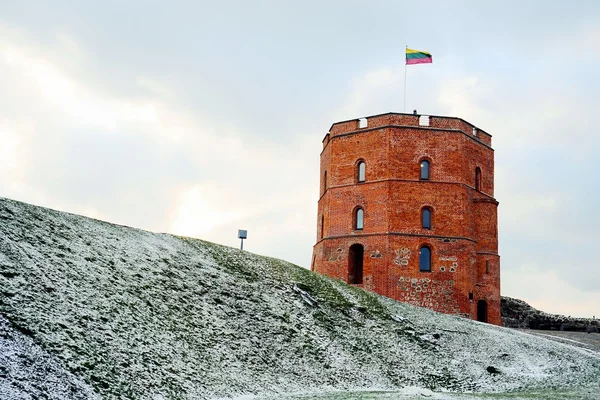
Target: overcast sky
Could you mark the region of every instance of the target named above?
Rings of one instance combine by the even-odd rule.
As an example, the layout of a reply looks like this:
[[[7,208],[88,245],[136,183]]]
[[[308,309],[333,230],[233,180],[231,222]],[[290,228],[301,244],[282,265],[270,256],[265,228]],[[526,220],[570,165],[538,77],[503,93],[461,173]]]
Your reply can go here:
[[[491,133],[496,154],[496,197],[499,201],[499,232],[503,294],[525,300],[545,311],[585,317],[600,316],[600,255],[593,250],[600,244],[599,175],[600,134],[596,123],[600,105],[600,6],[594,1],[503,1],[489,2],[467,1],[131,1],[0,1],[0,196],[155,231],[187,235],[238,247],[237,228],[249,229],[246,249],[309,267],[316,231],[320,143],[332,122],[403,109],[404,45],[433,53],[434,64],[408,67],[407,110],[461,117]]]

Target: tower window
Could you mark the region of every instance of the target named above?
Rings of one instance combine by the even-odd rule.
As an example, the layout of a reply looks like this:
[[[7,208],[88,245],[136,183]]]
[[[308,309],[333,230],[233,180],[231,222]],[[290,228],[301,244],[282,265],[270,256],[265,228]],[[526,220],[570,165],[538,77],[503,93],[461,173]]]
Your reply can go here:
[[[481,190],[481,170],[478,166],[475,171],[475,188],[478,192],[479,191]]]
[[[432,224],[431,217],[431,209],[427,207],[427,208],[422,209],[422,228],[425,229],[431,229]]]
[[[324,172],[323,181],[323,192],[324,194],[327,189],[327,171]]]
[[[420,164],[420,179],[423,180],[429,180],[430,176],[430,162],[426,160],[422,160]]]
[[[364,226],[364,210],[361,208],[357,208],[355,212],[354,225],[355,230],[362,230]]]
[[[324,215],[322,215],[321,218],[321,238],[325,237],[324,236]]]
[[[420,271],[425,272],[430,272],[431,270],[431,250],[430,248],[426,246],[422,246],[419,250]]]
[[[364,182],[366,178],[366,165],[364,161],[360,161],[357,166],[357,181],[360,182]]]

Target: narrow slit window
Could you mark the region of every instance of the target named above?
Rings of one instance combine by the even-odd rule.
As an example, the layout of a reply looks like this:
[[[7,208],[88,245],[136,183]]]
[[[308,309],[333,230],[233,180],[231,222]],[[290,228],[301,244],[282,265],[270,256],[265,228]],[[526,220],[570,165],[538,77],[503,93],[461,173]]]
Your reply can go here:
[[[321,218],[321,238],[325,237],[324,236],[324,215],[322,215]]]
[[[420,164],[420,179],[423,180],[429,180],[430,176],[430,162],[426,160],[422,160]]]
[[[357,208],[355,214],[355,229],[358,230],[362,230],[364,227],[364,210],[361,208]]]
[[[425,229],[431,229],[432,224],[431,223],[431,209],[425,207],[422,211],[422,228]]]
[[[358,164],[357,171],[357,178],[358,182],[364,182],[366,178],[366,165],[364,161],[360,161]]]
[[[475,188],[477,191],[481,191],[481,170],[478,166],[475,171]]]

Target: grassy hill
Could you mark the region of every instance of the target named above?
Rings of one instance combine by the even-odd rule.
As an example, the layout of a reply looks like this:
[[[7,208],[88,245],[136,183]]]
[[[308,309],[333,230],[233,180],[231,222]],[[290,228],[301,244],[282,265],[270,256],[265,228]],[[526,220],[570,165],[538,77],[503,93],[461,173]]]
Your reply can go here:
[[[245,394],[266,395],[308,391],[321,392],[375,388],[394,390],[409,386],[441,391],[501,392],[540,388],[597,387],[600,370],[600,354],[514,331],[441,314],[397,302],[315,274],[296,265],[195,239],[152,233],[0,198],[0,329],[0,345],[16,353],[42,361],[36,368],[53,368],[57,388],[71,388],[70,398],[58,389],[46,390],[47,398],[162,399],[191,399],[220,398]],[[37,382],[34,372],[9,360],[7,368],[0,370],[0,392],[20,399],[33,394],[22,382]],[[26,341],[26,347],[14,345]]]

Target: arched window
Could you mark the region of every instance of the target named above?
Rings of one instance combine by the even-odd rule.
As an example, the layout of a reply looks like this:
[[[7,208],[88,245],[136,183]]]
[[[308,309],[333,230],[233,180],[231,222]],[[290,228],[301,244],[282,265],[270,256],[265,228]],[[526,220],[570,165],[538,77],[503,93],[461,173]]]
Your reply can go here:
[[[425,229],[431,229],[432,223],[432,213],[430,208],[427,207],[422,209],[422,228]]]
[[[348,283],[353,284],[363,284],[363,267],[364,249],[362,245],[358,244],[354,244],[349,248],[348,267]]]
[[[431,270],[431,250],[430,248],[426,246],[422,246],[419,250],[420,271],[425,272],[430,272]]]
[[[478,166],[475,171],[475,188],[478,192],[479,191],[481,190],[481,170]]]
[[[420,179],[423,180],[429,180],[430,176],[430,162],[426,160],[422,160],[420,164]]]
[[[324,172],[323,183],[323,192],[324,194],[327,189],[327,171]]]
[[[360,161],[357,165],[357,181],[360,182],[364,182],[366,178],[366,165],[364,161]]]
[[[354,219],[354,226],[355,230],[362,230],[364,226],[364,210],[361,208],[357,208],[355,212]]]

